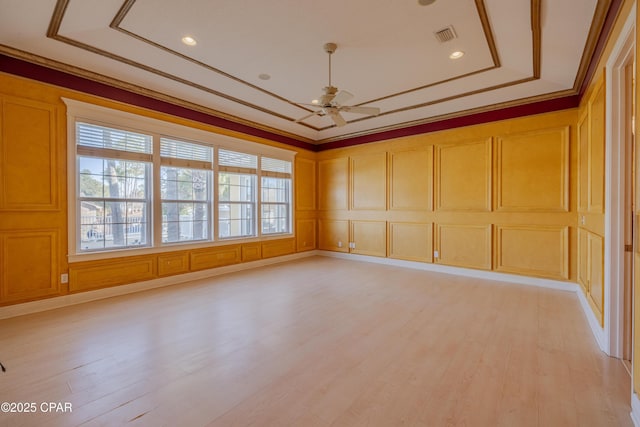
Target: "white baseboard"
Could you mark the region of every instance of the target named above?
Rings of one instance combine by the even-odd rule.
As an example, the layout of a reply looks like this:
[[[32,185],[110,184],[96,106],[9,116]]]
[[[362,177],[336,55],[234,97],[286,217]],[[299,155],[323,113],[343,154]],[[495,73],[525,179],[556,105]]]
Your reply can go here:
[[[636,427],[640,427],[640,400],[635,392],[632,392],[631,397],[631,406],[632,410],[630,414],[632,420],[635,426]]]
[[[512,274],[455,267],[436,264],[377,257],[335,252],[327,251],[315,251],[318,255],[336,258],[376,263],[381,264],[422,270],[467,277],[520,284],[548,288],[576,293],[578,285],[575,283],[558,281],[549,279],[537,278]]]
[[[599,321],[596,317],[583,291],[579,287],[575,290],[592,332],[601,351],[608,353],[608,351],[606,339],[605,332],[601,325]]]
[[[8,306],[0,307],[0,319],[8,318],[50,310],[97,300],[168,286],[195,280],[207,278],[229,273],[295,260],[317,255],[317,251],[308,251],[293,254],[232,265],[167,277],[90,291]]]

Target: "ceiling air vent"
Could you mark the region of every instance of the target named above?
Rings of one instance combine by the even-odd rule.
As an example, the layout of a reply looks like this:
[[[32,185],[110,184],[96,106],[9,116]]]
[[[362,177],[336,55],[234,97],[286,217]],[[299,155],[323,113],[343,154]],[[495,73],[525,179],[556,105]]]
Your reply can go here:
[[[437,40],[442,43],[452,40],[457,37],[457,36],[452,25],[437,31],[434,33]]]

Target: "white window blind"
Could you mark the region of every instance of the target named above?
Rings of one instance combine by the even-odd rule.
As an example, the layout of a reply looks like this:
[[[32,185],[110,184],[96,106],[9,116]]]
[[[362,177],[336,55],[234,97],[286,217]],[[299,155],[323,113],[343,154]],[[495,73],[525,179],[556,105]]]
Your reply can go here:
[[[78,122],[76,128],[76,137],[77,145],[91,148],[115,150],[135,153],[152,154],[152,136],[120,129],[116,129],[93,124]]]
[[[160,153],[161,157],[189,160],[194,160],[206,162],[211,162],[213,157],[213,151],[212,147],[199,144],[161,137],[160,142]]]
[[[290,177],[291,171],[291,162],[279,159],[270,158],[266,157],[261,157],[261,171],[268,172],[272,172],[285,175]]]
[[[233,171],[246,171],[255,172],[257,169],[257,156],[249,154],[232,151],[224,149],[218,149],[218,163],[222,170]]]

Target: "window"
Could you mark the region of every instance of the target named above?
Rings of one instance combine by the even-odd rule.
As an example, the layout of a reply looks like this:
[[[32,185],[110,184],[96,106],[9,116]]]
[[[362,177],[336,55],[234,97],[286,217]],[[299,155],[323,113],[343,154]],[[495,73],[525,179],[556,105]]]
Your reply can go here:
[[[160,147],[161,163],[160,176],[162,220],[162,243],[168,243],[191,241],[206,240],[210,238],[210,223],[211,185],[213,148],[202,145],[163,137],[160,140]]]
[[[75,160],[69,163],[69,204],[75,208],[69,210],[69,261],[121,257],[121,250],[133,250],[137,254],[169,251],[179,245],[183,248],[195,248],[237,239],[256,239],[292,233],[292,164],[294,152],[141,116],[63,98],[67,106],[69,133],[69,153],[75,154]]]
[[[218,180],[218,234],[220,238],[256,236],[256,192],[257,170],[257,156],[223,149],[218,150],[218,165],[219,169]]]
[[[151,244],[149,223],[150,203],[149,179],[151,171],[151,156],[152,138],[148,135],[86,123],[78,123],[76,128],[78,184],[77,209],[80,217],[77,244],[80,251],[92,251],[117,248],[147,246]]]
[[[291,162],[273,158],[261,157],[261,233],[264,235],[282,233],[289,233],[291,230]]]

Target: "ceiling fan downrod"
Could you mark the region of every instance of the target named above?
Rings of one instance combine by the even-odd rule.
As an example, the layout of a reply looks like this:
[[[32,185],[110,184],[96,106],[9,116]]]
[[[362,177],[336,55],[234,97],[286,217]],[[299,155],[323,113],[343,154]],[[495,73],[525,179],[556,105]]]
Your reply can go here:
[[[336,51],[337,47],[336,43],[329,42],[324,45],[324,49],[329,55],[329,70],[328,74],[329,78],[329,83],[328,87],[330,88],[332,87],[331,72],[331,58],[332,54]]]

